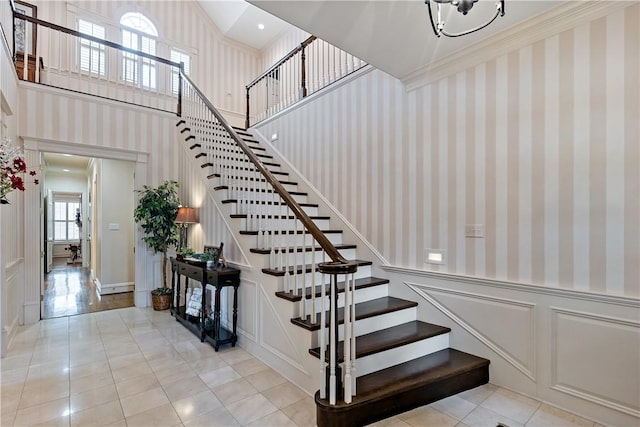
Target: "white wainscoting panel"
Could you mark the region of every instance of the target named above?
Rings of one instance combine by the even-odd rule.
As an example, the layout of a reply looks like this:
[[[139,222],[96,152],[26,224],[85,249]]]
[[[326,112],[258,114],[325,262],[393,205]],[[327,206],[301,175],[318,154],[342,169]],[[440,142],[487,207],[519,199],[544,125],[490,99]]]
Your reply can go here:
[[[253,341],[257,341],[257,319],[256,315],[258,311],[257,308],[257,289],[258,285],[255,281],[242,279],[241,275],[241,283],[238,289],[238,324],[237,329],[238,335],[241,335]],[[228,301],[229,307],[229,321],[232,321],[231,317],[232,313],[233,293],[229,291],[229,297]]]
[[[535,330],[535,304],[528,303],[512,299],[491,297],[477,293],[463,292],[426,285],[404,282],[411,288],[447,316],[529,378],[536,381],[536,364],[535,355],[536,351]]]
[[[566,309],[551,307],[551,324],[552,388],[640,418],[640,403],[637,398],[640,394],[640,324],[636,321],[603,316]]]

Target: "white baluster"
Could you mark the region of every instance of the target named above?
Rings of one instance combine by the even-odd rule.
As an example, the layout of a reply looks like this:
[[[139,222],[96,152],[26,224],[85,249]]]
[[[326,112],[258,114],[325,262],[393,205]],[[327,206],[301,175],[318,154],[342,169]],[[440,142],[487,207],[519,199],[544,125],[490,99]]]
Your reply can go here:
[[[332,406],[336,404],[336,368],[337,362],[335,349],[337,344],[336,329],[336,319],[337,309],[334,296],[336,292],[336,275],[332,274],[330,276],[330,303],[329,301],[330,312],[329,333],[330,339],[329,352],[330,350],[329,359],[330,372],[329,387],[329,402]]]
[[[320,350],[320,399],[326,399],[327,390],[326,389],[326,318],[326,305],[325,301],[326,297],[326,287],[322,286],[320,297],[321,301],[320,322],[319,338],[320,340],[319,346]],[[325,280],[325,276],[323,273],[322,278],[322,284]]]
[[[344,399],[345,403],[351,403],[352,399],[352,394],[351,387],[352,383],[351,374],[351,335],[352,331],[351,324],[351,313],[350,306],[351,306],[350,281],[349,275],[345,275],[344,296],[344,321],[343,325],[344,331],[344,346],[343,344],[345,373],[344,382]]]
[[[355,313],[355,274],[351,272],[351,308],[350,306],[351,314],[351,337],[352,341],[351,350],[351,372],[352,378],[351,391],[352,395],[357,395],[356,386],[357,381],[356,372],[356,345],[355,324],[356,320]]]

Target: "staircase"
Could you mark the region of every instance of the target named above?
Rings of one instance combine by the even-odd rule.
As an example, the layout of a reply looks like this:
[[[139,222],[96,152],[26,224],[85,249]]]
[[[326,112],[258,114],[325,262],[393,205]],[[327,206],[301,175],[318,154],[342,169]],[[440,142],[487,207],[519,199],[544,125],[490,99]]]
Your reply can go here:
[[[354,275],[352,295],[356,306],[346,314],[353,318],[353,333],[357,338],[355,342],[354,395],[350,403],[344,403],[340,389],[335,405],[316,392],[317,422],[318,426],[357,426],[371,423],[487,383],[489,379],[488,360],[449,348],[450,329],[417,320],[417,302],[389,296],[389,280],[371,275],[372,262],[356,258],[356,246],[342,242],[342,230],[331,229],[330,218],[318,215],[318,205],[307,201],[307,194],[298,190],[297,185],[250,132],[234,127],[234,132],[288,192],[343,257],[358,267]],[[291,324],[309,331],[310,355],[330,361],[329,352],[318,346],[321,323],[328,323],[329,313],[322,314],[328,304],[326,279],[319,271],[319,264],[330,260],[304,227],[300,227],[293,209],[279,197],[262,176],[252,171],[252,161],[237,148],[227,124],[220,124],[220,116],[200,118],[184,114],[177,125],[197,164],[206,169],[213,188],[222,195],[222,203],[235,205],[231,217],[243,222],[241,234],[255,236],[255,245],[249,250],[266,258],[262,274],[276,277],[279,282],[277,297],[291,302]],[[345,285],[343,281],[337,283],[337,321],[342,325],[345,315]],[[338,356],[343,354],[344,334],[341,330],[338,336]],[[337,363],[345,365],[343,356],[339,356]],[[342,377],[338,366],[337,377]]]
[[[127,54],[141,55],[167,67],[166,74],[178,71],[178,129],[198,165],[205,170],[214,190],[226,196],[222,202],[235,206],[230,217],[245,224],[241,234],[255,236],[255,246],[249,250],[266,258],[262,273],[280,282],[275,296],[291,303],[291,327],[308,331],[309,353],[327,373],[327,381],[342,382],[341,365],[345,366],[345,381],[353,393],[337,388],[337,400],[334,404],[323,394],[331,387],[321,384],[315,399],[317,406],[317,425],[322,426],[355,426],[368,424],[486,383],[489,379],[487,360],[449,348],[449,328],[423,322],[417,319],[417,302],[389,296],[389,280],[372,276],[372,262],[356,258],[356,245],[342,242],[342,230],[331,228],[331,218],[319,215],[319,205],[307,202],[307,194],[298,190],[298,186],[251,133],[241,129],[232,129],[212,104],[184,73],[184,67],[172,61],[127,49]],[[342,273],[332,273],[332,293],[328,296],[323,270],[331,260],[346,267],[345,282],[334,280]],[[331,333],[339,336],[329,352],[323,343],[328,324],[333,324]],[[29,18],[36,25],[63,33],[77,33],[47,22]],[[346,328],[338,333],[338,324],[352,324],[353,335],[344,338]],[[158,95],[163,101],[172,103],[175,98],[172,92]],[[344,351],[353,340],[357,336],[352,350]],[[331,312],[325,306],[339,307]]]

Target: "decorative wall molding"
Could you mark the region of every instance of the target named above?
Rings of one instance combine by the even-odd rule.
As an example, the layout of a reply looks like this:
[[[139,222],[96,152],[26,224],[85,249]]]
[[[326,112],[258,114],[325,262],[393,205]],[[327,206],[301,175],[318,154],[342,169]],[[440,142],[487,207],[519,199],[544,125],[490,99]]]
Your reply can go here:
[[[430,279],[443,280],[482,286],[507,289],[517,291],[548,295],[563,298],[569,298],[607,304],[612,304],[640,309],[640,299],[631,297],[601,294],[571,289],[546,287],[530,284],[510,282],[484,278],[413,269],[402,267],[387,265],[383,265],[382,269],[390,272],[415,276]]]
[[[243,312],[248,309],[253,310],[254,316],[254,323],[251,325],[252,331],[248,330],[248,324],[246,328],[242,328],[239,324],[237,328],[238,334],[243,336],[255,342],[257,341],[257,317],[254,315],[258,312],[257,308],[258,284],[252,280],[246,280],[241,277],[240,282],[241,284],[237,293],[242,293],[247,294],[246,290],[249,286],[252,290],[253,296],[253,301],[256,305],[249,307],[244,300],[242,304],[238,303],[238,321],[243,317]],[[227,306],[233,303],[232,295],[229,295],[229,299],[227,301]],[[239,294],[238,296],[239,301],[242,301]]]
[[[484,295],[447,289],[426,285],[407,282],[403,283],[456,323],[531,380],[536,382],[535,365],[535,341],[533,341],[530,351],[531,367],[527,366],[502,347],[481,332],[440,302],[426,291],[439,292],[459,296],[526,308],[530,311],[530,319],[529,323],[531,336],[535,338],[535,323],[534,314],[535,304],[532,304],[514,300],[491,297]]]
[[[560,316],[564,316],[568,319],[572,318],[577,321],[581,320],[594,325],[599,323],[603,326],[614,329],[627,328],[638,331],[638,343],[631,343],[632,348],[638,349],[640,341],[640,322],[631,320],[556,307],[550,307],[550,316],[551,334],[550,338],[551,372],[551,389],[618,411],[640,418],[640,404],[636,403],[636,408],[603,393],[599,394],[592,390],[588,390],[578,384],[563,383],[560,379],[561,367],[559,342],[564,340],[568,337],[560,336],[559,329]],[[618,375],[631,375],[631,381],[640,381],[633,372],[628,372],[627,366],[610,366],[603,362],[600,366],[593,366],[600,370],[611,369],[618,372]],[[603,351],[608,352],[624,351],[624,347],[615,348],[611,345],[605,345]],[[600,342],[597,336],[592,335],[596,330],[591,327],[589,337],[582,337],[589,341],[596,340]],[[576,331],[576,335],[581,336],[580,332],[572,328],[572,332]],[[630,365],[637,364],[637,360],[631,360]],[[575,342],[572,346],[579,346],[581,342]],[[592,354],[584,354],[585,359]],[[624,344],[622,338],[619,343]],[[573,366],[573,359],[569,364]],[[591,344],[598,347],[600,344]],[[606,375],[606,371],[602,374]]]
[[[562,32],[610,13],[612,2],[574,1],[568,1],[559,6],[512,27],[495,35],[476,42],[408,75],[402,80],[408,92],[460,71],[505,54],[519,48]]]
[[[287,326],[292,326],[289,324],[285,325],[279,316],[277,311],[263,286],[258,286],[258,309],[259,317],[258,342],[262,347],[283,360],[292,367],[298,370],[309,377],[310,373],[297,361],[302,360],[295,341],[287,331]],[[283,335],[286,339],[291,349],[293,350],[295,359],[269,344],[265,342],[264,338],[267,331],[263,330],[267,324],[278,327]],[[264,310],[269,310],[276,323],[266,322],[264,316]]]

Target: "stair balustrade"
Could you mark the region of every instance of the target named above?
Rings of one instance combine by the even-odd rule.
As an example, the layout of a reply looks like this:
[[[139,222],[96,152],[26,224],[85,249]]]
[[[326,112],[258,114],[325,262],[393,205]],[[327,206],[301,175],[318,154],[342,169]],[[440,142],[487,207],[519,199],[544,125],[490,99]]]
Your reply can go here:
[[[11,0],[14,31],[19,27],[23,37],[11,37],[11,46],[18,77],[22,80],[146,107],[175,113],[178,100],[178,80],[181,64],[155,55],[126,47],[110,41],[22,14]]]
[[[222,115],[185,74],[181,72],[179,90],[180,109],[179,114],[189,134],[187,138],[190,148],[199,150],[198,158],[212,171],[211,177],[219,180],[216,189],[227,191],[227,201],[235,203],[235,214],[245,216],[247,228],[256,231],[256,247],[269,249],[270,268],[281,271],[283,279],[280,291],[301,296],[299,307],[300,318],[316,322],[318,310],[320,314],[319,337],[321,351],[323,355],[320,359],[321,379],[320,389],[323,397],[327,394],[331,404],[335,404],[339,398],[348,404],[355,393],[355,337],[354,333],[355,307],[354,300],[356,263],[345,259],[295,199],[295,192],[289,192],[267,167],[270,163],[268,159],[259,157],[240,134],[226,121]],[[338,281],[345,280],[345,301],[343,310],[344,346],[344,378],[339,364],[338,345],[339,312],[338,301]],[[316,285],[316,271],[329,278],[330,287],[324,286],[325,280]],[[311,296],[311,307],[307,309],[306,298],[308,292]],[[322,260],[316,260],[316,252],[320,248],[322,252]],[[318,285],[321,290],[318,303],[316,292]],[[327,300],[329,304],[327,320],[325,312]],[[311,262],[307,265],[307,254],[310,254]],[[308,284],[306,272],[311,272]],[[325,352],[330,363],[325,362]]]
[[[314,36],[310,36],[246,86],[246,106],[245,129],[276,114],[308,96],[367,65],[367,63],[348,53]]]

